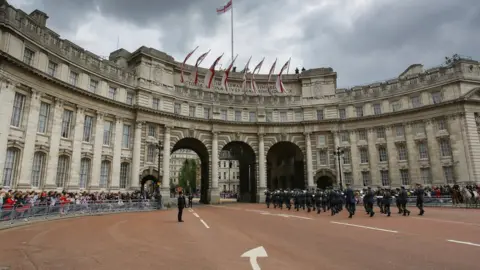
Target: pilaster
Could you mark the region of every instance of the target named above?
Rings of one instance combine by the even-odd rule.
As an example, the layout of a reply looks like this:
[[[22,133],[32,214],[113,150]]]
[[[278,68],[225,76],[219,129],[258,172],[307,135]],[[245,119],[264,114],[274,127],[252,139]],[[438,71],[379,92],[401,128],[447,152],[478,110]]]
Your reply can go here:
[[[220,202],[220,194],[218,186],[218,164],[219,160],[218,141],[218,134],[217,132],[213,132],[212,137],[212,152],[211,165],[212,171],[211,175],[212,179],[211,183],[212,185],[209,191],[210,193],[210,203],[212,204],[216,204]]]
[[[114,144],[113,149],[112,172],[112,176],[110,186],[110,190],[118,190],[120,187],[120,173],[121,163],[122,141],[122,135],[123,121],[121,118],[117,118],[115,123]]]
[[[396,135],[393,131],[391,126],[387,127],[386,127],[387,149],[389,167],[388,170],[390,185],[393,186],[401,186],[400,173],[399,175],[398,164],[398,153],[397,148],[395,142]]]
[[[357,133],[358,132],[354,131],[350,133],[350,146],[351,162],[353,186],[355,188],[362,188],[363,186],[363,182],[361,178],[359,165],[360,163],[360,156],[357,141]]]
[[[259,186],[257,190],[257,203],[261,203],[265,202],[265,194],[264,194],[266,190],[266,164],[265,155],[264,138],[264,134],[258,134],[258,143],[259,141],[258,147],[259,173]]]
[[[68,190],[72,190],[79,189],[80,174],[81,166],[82,143],[83,141],[85,114],[85,108],[77,106],[76,114],[76,118],[73,142],[73,149],[71,159],[70,172],[69,176],[70,180],[67,184],[68,184]]]
[[[457,182],[475,182],[473,177],[473,172],[471,168],[468,156],[468,151],[466,147],[467,143],[465,139],[464,132],[464,128],[462,124],[463,119],[463,115],[455,115],[448,118],[448,132],[452,146],[452,155],[453,159],[452,162],[452,166],[454,174],[454,177]]]
[[[21,189],[30,188],[31,186],[31,180],[32,168],[35,150],[35,145],[38,120],[39,116],[39,112],[41,101],[41,93],[35,90],[32,90],[30,101],[29,112],[27,119],[27,122],[25,134],[25,138],[26,138],[23,151],[19,181],[17,187]],[[44,183],[39,183],[39,188],[42,184]],[[42,176],[41,179],[43,181],[45,180]]]
[[[3,119],[0,124],[0,186],[3,186],[3,173],[6,155],[8,142],[8,137],[10,129],[10,122],[12,114],[13,109],[13,105],[15,94],[15,86],[8,82],[4,80],[0,80],[0,99],[4,105],[0,107],[0,119]]]
[[[312,147],[311,142],[310,133],[305,133],[306,149],[307,170],[307,180],[308,188],[315,188],[313,176],[313,168],[312,151]]]
[[[50,146],[48,158],[46,179],[44,189],[52,189],[56,188],[56,178],[58,163],[59,151],[61,135],[62,119],[64,102],[60,99],[56,99],[54,109],[53,111],[52,128],[50,135]]]
[[[445,178],[443,172],[443,168],[440,159],[440,153],[439,144],[435,134],[434,124],[430,121],[426,121],[426,134],[428,146],[430,166],[432,178],[432,185],[438,185],[445,184]],[[409,131],[411,132],[411,127]]]
[[[130,186],[133,190],[134,189],[138,188],[140,185],[140,181],[139,177],[140,175],[141,143],[141,138],[143,122],[139,122],[135,124],[134,129],[134,134],[133,153],[132,162],[131,181]]]
[[[469,165],[471,172],[471,180],[480,183],[480,136],[478,127],[480,124],[480,117],[475,115],[476,114],[468,111],[463,119],[462,124],[463,128],[462,131],[465,135],[465,141],[468,146],[468,159]]]
[[[95,133],[93,149],[93,158],[91,183],[87,183],[90,190],[94,190],[99,189],[101,169],[102,158],[103,142],[104,118],[105,114],[97,111],[97,115],[95,123]]]
[[[170,187],[170,164],[171,148],[170,150],[171,142],[171,128],[167,126],[165,126],[164,131],[163,152],[163,173],[162,182],[161,184],[162,188],[166,189]]]
[[[368,129],[368,133],[367,137],[368,145],[369,159],[370,169],[371,185],[376,186],[380,185],[381,183],[379,175],[379,170],[377,166],[379,162],[378,150],[377,148],[376,141],[377,137],[376,130],[374,129]]]

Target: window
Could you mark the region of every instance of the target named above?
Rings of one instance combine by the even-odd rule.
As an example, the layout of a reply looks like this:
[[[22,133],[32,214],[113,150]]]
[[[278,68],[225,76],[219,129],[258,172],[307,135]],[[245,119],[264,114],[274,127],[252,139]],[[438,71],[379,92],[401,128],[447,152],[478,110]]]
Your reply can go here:
[[[437,119],[436,123],[437,125],[437,130],[441,131],[446,130],[447,130],[447,121],[444,119]]]
[[[5,159],[4,169],[3,174],[3,186],[12,188],[12,187],[15,183],[16,178],[17,176],[17,172],[18,164],[20,156],[20,151],[16,148],[8,148],[7,151]]]
[[[117,92],[117,88],[111,87],[109,87],[108,97],[111,99],[115,100],[116,98]]]
[[[400,174],[402,185],[408,185],[410,184],[409,171],[406,169],[401,169],[400,172]]]
[[[267,111],[266,114],[266,121],[268,122],[272,122],[273,120],[273,113],[271,111]]]
[[[345,149],[344,151],[343,160],[343,164],[347,165],[350,164],[351,164],[351,153],[350,149]]]
[[[368,150],[365,148],[361,148],[360,151],[360,160],[362,164],[366,164],[370,162],[369,161]]]
[[[77,85],[78,81],[78,75],[79,77],[78,73],[71,71],[70,73],[69,80],[70,84],[74,85],[75,86]]]
[[[28,64],[29,65],[33,65],[33,61],[34,59],[35,53],[34,51],[27,48],[25,48],[24,51],[24,57],[23,59],[24,63]]]
[[[322,110],[317,110],[317,120],[324,120],[324,111]]]
[[[152,108],[156,110],[160,109],[159,108],[159,98],[153,98],[152,101]]]
[[[442,95],[440,91],[436,91],[438,92],[433,92],[431,93],[433,104],[437,104],[442,102],[443,100]]]
[[[43,134],[47,132],[48,123],[50,112],[50,104],[43,102],[41,102],[39,113],[39,117],[38,121],[37,130],[38,133],[43,133]]]
[[[301,111],[295,111],[295,121],[301,121],[305,120],[303,118],[303,112]]]
[[[326,136],[324,135],[318,135],[318,142],[317,144],[322,146],[326,145]]]
[[[385,147],[382,146],[378,148],[379,157],[379,161],[382,162],[387,162],[388,160],[387,149],[386,151]]]
[[[123,162],[122,164],[121,162],[120,173],[120,188],[122,189],[126,189],[127,187],[127,183],[129,182],[130,176],[130,164],[125,162]]]
[[[422,159],[428,159],[428,151],[427,144],[425,142],[422,142],[418,143],[419,158]]]
[[[220,111],[221,116],[221,120],[222,120],[226,121],[227,119],[227,110],[224,109]]]
[[[342,108],[343,109],[339,109],[339,118],[342,119],[346,119],[346,110]]]
[[[397,138],[398,137],[404,137],[405,133],[405,129],[404,126],[398,125],[395,128]]]
[[[127,125],[125,125],[123,126],[123,130],[122,147],[125,148],[130,148],[130,144],[131,130],[131,126]]]
[[[148,136],[155,137],[156,137],[156,127],[153,125],[149,125],[148,128]]]
[[[392,111],[395,112],[401,110],[402,106],[402,105],[401,101],[395,101],[391,103],[392,107]]]
[[[415,108],[417,108],[423,105],[421,101],[421,100],[420,96],[415,96],[411,98],[412,107]]]
[[[450,166],[447,166],[443,167],[443,169],[444,175],[446,183],[447,184],[453,184],[455,183],[453,173],[453,168]]]
[[[90,116],[86,115],[84,119],[84,124],[83,137],[83,141],[86,142],[90,142],[92,141],[93,125],[94,120],[92,116]]]
[[[382,186],[390,186],[389,173],[389,171],[387,170],[382,170],[380,171],[381,177]]]
[[[280,121],[283,122],[287,122],[287,112],[280,112]]]
[[[422,168],[420,169],[421,179],[424,184],[431,184],[431,177],[430,168]]]
[[[249,121],[252,122],[256,122],[256,113],[254,112],[249,112]]]
[[[69,178],[69,173],[70,167],[69,157],[64,155],[60,155],[58,159],[58,163],[56,179],[56,186],[59,187],[67,187],[68,182]]]
[[[235,111],[235,121],[242,121],[242,112],[240,111]]]
[[[111,140],[112,136],[113,122],[107,121],[104,122],[103,140],[103,145],[108,146],[112,145],[111,144]]]
[[[99,186],[101,188],[107,188],[109,183],[110,177],[110,162],[106,160],[105,160],[101,162],[101,170]]]
[[[189,106],[189,116],[191,117],[195,117],[195,106]]]
[[[174,113],[177,114],[181,114],[181,104],[177,103],[175,103],[174,106]]]
[[[147,153],[147,162],[152,163],[154,162],[155,158],[155,152],[156,148],[155,145],[150,144],[149,146],[148,144]]]
[[[358,130],[358,140],[367,140],[367,134],[366,130],[362,129],[360,130]]]
[[[377,128],[376,131],[377,139],[385,139],[386,137],[386,135],[385,128],[381,127]]]
[[[398,156],[400,161],[406,161],[407,159],[407,149],[405,145],[402,144],[397,146]]]
[[[381,105],[379,104],[373,104],[373,109],[374,115],[378,115],[382,113],[381,109]]]
[[[58,65],[55,63],[51,61],[49,61],[48,66],[47,73],[51,76],[55,77],[56,76],[57,68],[58,70]]]
[[[127,92],[126,97],[126,103],[129,105],[133,105],[134,103],[134,95],[135,97],[134,93],[130,92]]]
[[[206,119],[210,119],[210,109],[208,108],[204,108],[204,118]]]
[[[356,109],[356,116],[359,117],[363,117],[364,115],[363,106],[357,106]]]
[[[346,184],[352,185],[353,184],[353,180],[352,173],[346,173],[348,172],[344,173],[344,177],[345,183]]]
[[[371,182],[370,177],[370,172],[366,171],[363,171],[361,172],[362,176],[362,181],[364,186],[369,186]]]
[[[90,159],[86,158],[82,158],[81,161],[80,176],[79,183],[79,187],[85,189],[90,182],[91,172],[91,163]]]
[[[90,82],[89,87],[89,91],[93,93],[96,93],[98,86],[98,81],[91,79]]]
[[[31,181],[31,186],[35,188],[39,188],[44,182],[44,177],[46,165],[46,154],[42,152],[36,152],[34,155],[33,159]]]
[[[440,144],[441,156],[444,157],[450,157],[452,155],[451,150],[450,143],[449,139],[442,139],[440,140]]]
[[[349,132],[347,131],[342,131],[340,134],[341,141],[343,142],[347,142],[351,141],[349,139]]]
[[[320,165],[326,165],[324,166],[328,165],[328,160],[327,151],[323,150],[319,152],[319,159]]]
[[[21,127],[24,110],[26,96],[19,93],[15,93],[13,108],[12,113],[11,121],[10,125],[16,127],[20,128]]]
[[[70,136],[72,123],[73,115],[73,111],[65,110],[64,111],[62,121],[61,134],[62,138],[67,138],[67,140]]]

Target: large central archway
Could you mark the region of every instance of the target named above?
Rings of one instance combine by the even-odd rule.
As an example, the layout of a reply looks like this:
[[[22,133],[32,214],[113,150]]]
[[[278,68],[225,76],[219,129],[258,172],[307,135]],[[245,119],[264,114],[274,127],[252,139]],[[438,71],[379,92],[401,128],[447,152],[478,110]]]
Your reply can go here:
[[[196,153],[199,158],[201,163],[200,168],[201,166],[200,195],[200,202],[207,204],[209,203],[209,194],[208,194],[210,186],[209,175],[209,153],[207,148],[200,140],[190,137],[186,137],[188,138],[183,138],[176,142],[171,151],[171,154],[178,150],[185,149],[190,150]]]
[[[305,189],[304,159],[303,153],[297,145],[291,142],[282,141],[275,144],[270,148],[267,154],[267,188],[271,190],[278,189]]]
[[[240,202],[256,202],[257,183],[256,178],[256,156],[254,151],[251,146],[244,142],[238,141],[234,141],[226,144],[222,149],[222,153],[226,153],[226,155],[222,155],[222,160],[237,160],[239,163],[239,177],[240,179],[239,184],[238,197]]]

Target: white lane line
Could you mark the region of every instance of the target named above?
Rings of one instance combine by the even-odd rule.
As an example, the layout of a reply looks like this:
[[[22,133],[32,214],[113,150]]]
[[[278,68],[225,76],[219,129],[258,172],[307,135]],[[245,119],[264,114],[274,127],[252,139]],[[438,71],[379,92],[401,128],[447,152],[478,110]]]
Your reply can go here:
[[[200,218],[198,214],[194,212],[193,213],[193,214],[195,217]]]
[[[210,228],[203,219],[200,219],[200,220],[207,229],[209,229]]]
[[[336,224],[355,227],[366,229],[374,230],[378,231],[394,233],[398,233],[398,231],[389,230],[373,227],[371,227],[359,225],[348,223],[337,222],[331,221],[331,223]]]
[[[476,223],[463,222],[459,221],[446,220],[430,218],[422,217],[412,217],[412,218],[421,220],[434,221],[432,222],[446,223],[457,224],[461,225],[474,226],[480,227],[480,224]]]
[[[460,244],[468,245],[473,246],[480,247],[480,244],[472,243],[473,242],[468,242],[453,240],[447,240],[447,242],[455,243]]]

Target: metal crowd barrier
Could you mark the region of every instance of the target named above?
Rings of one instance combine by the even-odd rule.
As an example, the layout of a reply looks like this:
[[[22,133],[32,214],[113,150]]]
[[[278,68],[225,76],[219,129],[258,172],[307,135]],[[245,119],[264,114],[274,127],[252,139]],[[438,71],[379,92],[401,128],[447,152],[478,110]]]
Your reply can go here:
[[[47,205],[32,205],[18,206],[11,208],[4,208],[0,209],[0,227],[6,227],[19,223],[27,223],[32,221],[47,220],[79,216],[97,215],[102,214],[128,212],[137,212],[157,210],[160,209],[160,205],[154,200],[141,200],[119,201],[99,201],[80,204],[68,203],[70,204],[58,204],[53,206]]]

